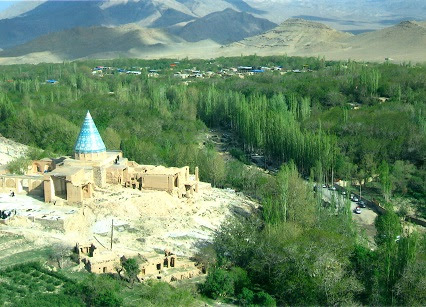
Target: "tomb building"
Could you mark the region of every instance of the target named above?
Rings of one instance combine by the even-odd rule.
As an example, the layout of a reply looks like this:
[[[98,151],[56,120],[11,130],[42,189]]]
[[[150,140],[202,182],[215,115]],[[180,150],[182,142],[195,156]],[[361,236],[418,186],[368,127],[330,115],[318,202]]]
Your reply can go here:
[[[54,202],[61,200],[71,203],[80,203],[87,199],[92,198],[95,187],[104,188],[111,184],[141,190],[154,190],[165,191],[177,197],[192,197],[198,190],[198,166],[195,170],[195,174],[190,174],[188,166],[180,168],[149,165],[142,165],[124,158],[121,150],[107,150],[93,119],[88,110],[75,144],[73,157],[63,157],[56,159],[45,159],[33,161],[28,173],[31,178],[38,178],[41,184],[38,191],[43,195],[45,202]],[[15,185],[10,183],[7,188],[15,189],[19,192]],[[1,178],[0,183],[7,180]],[[6,187],[6,183],[2,184]]]

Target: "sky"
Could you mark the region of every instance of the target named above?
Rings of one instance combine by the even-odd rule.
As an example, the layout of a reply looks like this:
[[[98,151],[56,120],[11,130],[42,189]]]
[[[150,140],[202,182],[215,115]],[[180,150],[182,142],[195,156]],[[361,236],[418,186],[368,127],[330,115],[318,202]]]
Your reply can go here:
[[[1,0],[0,3],[0,11],[2,11],[7,8],[11,6],[14,2],[12,1],[5,1]]]

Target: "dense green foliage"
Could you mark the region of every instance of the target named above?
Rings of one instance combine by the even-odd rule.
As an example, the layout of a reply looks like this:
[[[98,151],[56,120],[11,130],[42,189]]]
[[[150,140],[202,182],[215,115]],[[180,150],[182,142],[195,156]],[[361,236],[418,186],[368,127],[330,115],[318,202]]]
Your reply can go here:
[[[61,154],[70,154],[85,112],[89,108],[108,149],[122,149],[127,157],[141,163],[200,166],[201,177],[218,185],[232,184],[227,177],[227,167],[210,147],[200,148],[199,143],[207,127],[220,127],[232,130],[246,153],[257,153],[266,156],[266,164],[277,168],[284,162],[294,161],[299,171],[307,176],[314,173],[317,180],[329,182],[333,179],[367,179],[379,175],[380,162],[385,161],[389,166],[391,183],[383,192],[385,199],[394,194],[415,197],[420,214],[424,208],[426,173],[423,159],[426,148],[425,131],[426,67],[421,65],[363,64],[352,62],[328,62],[318,58],[302,58],[281,56],[269,57],[220,58],[213,61],[195,60],[181,60],[173,70],[169,65],[176,60],[155,60],[151,61],[124,59],[108,61],[89,61],[58,64],[22,65],[5,66],[0,69],[0,133],[17,141]],[[212,77],[187,84],[171,76],[177,70],[192,68],[214,72],[239,65],[260,66],[281,66],[285,69],[310,68],[307,72],[283,74],[270,71],[241,79],[237,77]],[[106,65],[118,68],[142,69],[143,73],[139,76],[120,74],[113,70],[102,78],[91,74],[90,68],[99,65]],[[160,78],[150,80],[147,76],[147,69],[160,69]],[[58,84],[44,83],[45,79],[58,79]],[[247,158],[239,153],[241,160],[247,162]]]
[[[425,269],[425,257],[426,237],[404,232],[399,218],[389,207],[386,214],[379,216],[376,223],[377,233],[376,240],[377,248],[372,249],[360,240],[351,220],[352,213],[345,207],[326,206],[319,202],[303,180],[299,176],[294,164],[285,165],[276,176],[269,179],[277,186],[277,193],[270,195],[259,215],[246,218],[234,218],[223,224],[216,234],[213,246],[216,259],[210,255],[213,268],[209,273],[206,283],[200,288],[208,297],[225,299],[245,305],[247,300],[251,301],[256,294],[262,291],[272,296],[279,305],[351,305],[355,304],[378,305],[422,305],[426,303],[424,294],[426,278],[422,273]],[[421,269],[417,273],[414,268]]]
[[[205,295],[244,305],[347,305],[351,304],[394,305],[425,305],[425,237],[405,230],[392,207],[376,221],[377,234],[373,250],[362,241],[352,222],[348,204],[324,206],[300,174],[321,183],[337,179],[356,180],[381,201],[392,204],[395,195],[410,198],[416,214],[426,216],[426,168],[424,163],[426,148],[426,66],[420,65],[369,64],[350,62],[327,62],[320,58],[252,57],[222,58],[211,61],[182,59],[174,70],[169,67],[175,60],[152,61],[121,59],[110,61],[84,61],[75,63],[6,66],[0,68],[0,133],[17,141],[43,149],[36,157],[52,153],[70,154],[86,111],[89,109],[108,149],[122,149],[125,156],[140,163],[200,167],[200,178],[220,187],[227,186],[246,192],[263,204],[257,216],[230,220],[222,225],[214,240],[211,269],[206,282],[200,289]],[[55,290],[57,295],[70,295],[89,305],[118,305],[123,303],[121,282],[107,277],[91,277],[92,279]],[[310,69],[300,73],[271,71],[242,78],[218,76],[187,82],[171,77],[175,71],[193,68],[215,71],[240,65],[257,66],[281,66],[285,69]],[[154,283],[148,286],[136,285],[132,295],[137,302],[148,306],[153,298],[161,305],[193,305],[193,293]],[[231,155],[238,159],[225,162],[213,143],[206,140],[207,127],[229,131],[233,139]],[[90,68],[99,65],[127,68],[140,67],[143,75],[123,75],[114,70],[102,77],[92,74]],[[247,167],[253,154],[264,158],[263,166],[278,170],[275,177],[255,167]],[[159,79],[148,78],[147,69],[161,69]],[[130,281],[135,264],[129,263],[127,276]],[[22,161],[16,161],[9,166],[18,172]],[[21,295],[17,300],[31,302],[32,297]],[[54,302],[47,288],[42,297]],[[58,84],[44,83],[45,79],[58,79]],[[19,293],[28,293],[19,287],[8,290]]]
[[[67,294],[64,289],[75,283],[61,274],[53,272],[44,268],[39,263],[29,263],[27,264],[22,264],[7,268],[0,271],[1,280],[0,285],[0,300],[2,304],[11,304],[17,306],[58,306],[58,302],[63,306],[83,306],[83,301],[79,297]]]
[[[91,274],[81,281],[76,281],[65,276],[61,273],[52,271],[37,263],[26,263],[6,268],[0,271],[0,301],[2,305],[25,306],[122,306],[195,306],[197,294],[186,288],[175,288],[166,283],[155,281],[137,285],[130,290],[127,286],[127,283],[106,275],[97,275]]]

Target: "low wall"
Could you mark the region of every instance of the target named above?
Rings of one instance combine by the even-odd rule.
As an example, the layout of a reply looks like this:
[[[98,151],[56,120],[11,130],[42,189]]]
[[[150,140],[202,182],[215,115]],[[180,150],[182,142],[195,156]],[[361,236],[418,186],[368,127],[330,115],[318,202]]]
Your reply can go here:
[[[62,219],[56,220],[52,220],[39,218],[35,218],[34,221],[36,223],[42,226],[43,227],[47,228],[50,230],[56,230],[62,232],[64,231],[64,220]]]

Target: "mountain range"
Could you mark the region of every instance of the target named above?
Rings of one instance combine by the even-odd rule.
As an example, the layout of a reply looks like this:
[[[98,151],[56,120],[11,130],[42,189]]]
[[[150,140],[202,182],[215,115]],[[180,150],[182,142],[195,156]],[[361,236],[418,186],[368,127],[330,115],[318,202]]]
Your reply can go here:
[[[356,58],[370,60],[382,60],[386,55],[402,61],[406,60],[425,61],[422,50],[426,48],[424,22],[400,22],[406,15],[417,19],[425,13],[426,7],[423,1],[375,0],[360,0],[356,3],[346,0],[214,0],[117,0],[95,1],[69,1],[49,0],[45,1],[22,2],[0,14],[0,63],[74,60],[81,58],[108,58],[122,56],[150,58],[162,56],[181,57],[209,57],[258,53],[259,55],[274,54],[323,55],[329,58]],[[367,7],[376,8],[375,17],[371,17]],[[335,3],[333,7],[326,7],[329,2]],[[297,17],[281,20],[284,16]]]

